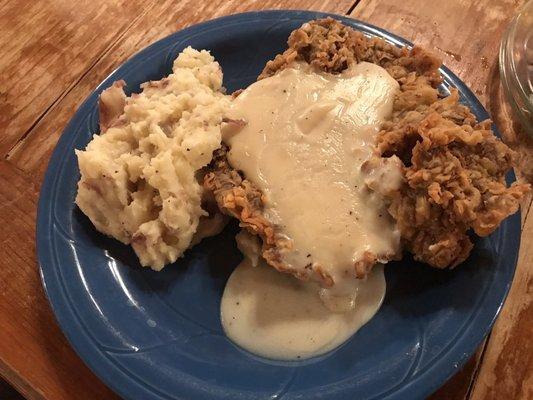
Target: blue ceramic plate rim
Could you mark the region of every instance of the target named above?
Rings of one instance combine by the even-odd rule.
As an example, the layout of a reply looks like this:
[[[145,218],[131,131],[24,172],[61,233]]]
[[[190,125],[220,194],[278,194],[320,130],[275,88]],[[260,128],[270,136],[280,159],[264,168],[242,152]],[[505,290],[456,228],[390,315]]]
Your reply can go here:
[[[98,348],[81,326],[77,315],[71,308],[55,270],[53,251],[49,245],[51,237],[50,228],[52,224],[51,213],[53,203],[49,200],[52,196],[58,174],[60,157],[65,150],[72,150],[69,133],[90,113],[90,106],[102,90],[113,82],[120,73],[136,61],[148,56],[160,48],[179,41],[181,36],[189,34],[200,33],[210,27],[220,24],[232,24],[240,21],[269,18],[281,20],[292,17],[312,19],[330,16],[372,35],[384,38],[394,44],[412,47],[411,43],[378,27],[340,15],[319,12],[299,10],[272,10],[229,15],[191,26],[168,36],[150,45],[134,55],[103,80],[81,105],[63,132],[51,157],[41,189],[38,207],[36,235],[37,253],[42,283],[59,325],[74,349],[94,373],[106,384],[117,393],[126,398],[161,399],[165,398],[139,382],[125,370],[111,362]],[[432,393],[454,374],[468,359],[490,330],[504,302],[513,279],[518,253],[512,259],[508,259],[506,264],[514,266],[506,269],[505,282],[499,286],[500,291],[483,300],[490,305],[475,314],[468,330],[463,333],[454,346],[445,349],[438,360],[434,360],[432,366],[384,397],[388,399],[423,398]],[[473,105],[473,111],[479,119],[489,118],[488,114],[477,98],[460,79],[447,68],[443,66],[441,72],[447,82],[458,89],[461,94]],[[517,212],[504,227],[503,240],[507,241],[507,232],[520,232],[520,216]],[[514,181],[514,173],[509,173],[508,180]],[[519,247],[520,234],[515,246]],[[494,126],[495,134],[500,135]]]

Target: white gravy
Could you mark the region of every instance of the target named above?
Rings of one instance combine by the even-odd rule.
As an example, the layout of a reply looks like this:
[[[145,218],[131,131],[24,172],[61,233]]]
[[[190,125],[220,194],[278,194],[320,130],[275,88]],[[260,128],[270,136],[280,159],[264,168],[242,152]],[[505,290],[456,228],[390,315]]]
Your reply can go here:
[[[398,251],[400,236],[393,220],[388,213],[381,194],[371,190],[365,184],[366,175],[361,171],[361,165],[372,156],[376,135],[382,122],[391,116],[394,96],[400,86],[383,68],[374,64],[362,62],[338,75],[314,72],[309,66],[300,64],[251,85],[232,102],[229,118],[244,120],[246,124],[238,129],[230,127],[224,130],[224,140],[229,146],[228,160],[234,169],[241,170],[266,196],[266,217],[276,226],[281,235],[292,242],[291,248],[282,252],[283,262],[291,268],[309,275],[309,269],[322,272],[331,279],[325,285],[341,289],[343,282],[348,282],[348,287],[340,292],[351,292],[355,273],[354,264],[363,259],[365,252],[373,253],[383,262]],[[399,168],[398,163],[389,163],[389,168]],[[260,269],[252,274],[270,274]],[[401,177],[399,173],[389,175]]]
[[[234,342],[243,348],[253,353],[270,359],[287,360],[305,359],[325,353],[337,347],[351,337],[358,329],[372,318],[381,305],[385,292],[385,282],[382,264],[376,265],[365,280],[359,286],[354,306],[351,310],[341,313],[335,313],[326,308],[318,296],[319,286],[311,281],[303,282],[287,274],[281,274],[261,260],[254,268],[246,257],[232,274],[227,282],[221,302],[221,320],[226,335]]]

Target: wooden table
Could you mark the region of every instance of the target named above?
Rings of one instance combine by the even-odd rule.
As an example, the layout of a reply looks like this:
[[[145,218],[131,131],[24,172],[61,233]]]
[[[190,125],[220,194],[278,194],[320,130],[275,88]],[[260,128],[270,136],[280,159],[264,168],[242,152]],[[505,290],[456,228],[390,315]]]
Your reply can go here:
[[[508,143],[519,151],[522,157],[521,177],[531,180],[533,164],[530,160],[532,141],[525,138],[510,117],[501,93],[497,62],[498,47],[502,33],[510,19],[523,2],[511,0],[449,0],[441,2],[429,2],[425,0],[260,0],[188,0],[179,2],[171,0],[51,0],[47,1],[3,0],[0,4],[0,127],[0,227],[0,375],[28,399],[113,399],[118,398],[92,374],[70,347],[57,325],[41,287],[34,245],[36,206],[41,182],[50,154],[65,125],[82,101],[102,79],[131,55],[152,42],[184,27],[219,16],[248,10],[282,8],[319,10],[349,15],[379,26],[438,52],[446,64],[468,84],[490,111]],[[522,245],[514,283],[506,303],[490,336],[464,368],[435,394],[431,399],[533,399],[533,279],[531,268],[533,261],[533,217],[528,217],[531,198],[522,207]],[[17,398],[6,391],[5,384],[0,384],[0,399]]]

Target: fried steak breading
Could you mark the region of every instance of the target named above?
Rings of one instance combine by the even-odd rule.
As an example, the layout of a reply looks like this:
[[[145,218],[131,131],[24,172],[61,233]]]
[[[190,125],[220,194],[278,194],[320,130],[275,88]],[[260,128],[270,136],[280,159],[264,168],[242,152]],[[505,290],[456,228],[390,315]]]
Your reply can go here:
[[[214,156],[204,180],[204,187],[213,192],[216,201],[220,209],[227,214],[236,218],[240,221],[240,226],[246,229],[251,233],[259,236],[262,240],[262,255],[269,264],[280,271],[292,273],[305,280],[305,275],[298,275],[297,271],[292,271],[283,264],[279,251],[290,246],[290,242],[276,236],[276,229],[265,217],[263,213],[264,205],[263,194],[253,183],[246,179],[237,171],[231,167],[226,157],[228,148],[224,143],[221,148],[214,152]]]
[[[378,136],[377,156],[386,157],[397,156],[402,160],[405,182],[398,191],[385,194],[391,202],[389,211],[398,223],[404,247],[412,253],[416,259],[438,268],[453,267],[466,259],[473,247],[467,232],[472,228],[476,234],[483,236],[492,232],[502,220],[518,209],[520,200],[529,189],[529,185],[514,183],[509,189],[505,183],[504,175],[513,165],[513,152],[493,135],[489,121],[478,122],[468,108],[460,104],[457,92],[453,90],[450,96],[442,98],[437,89],[443,79],[438,70],[442,61],[417,46],[411,49],[397,47],[377,38],[369,38],[331,18],[308,22],[290,34],[286,51],[267,63],[258,80],[268,77],[298,61],[304,61],[319,70],[335,74],[343,71],[354,63],[365,61],[380,65],[400,84],[400,91],[395,100],[392,120],[385,124]],[[276,228],[263,215],[264,204],[261,192],[249,181],[230,166],[225,157],[226,148],[217,151],[204,182],[205,187],[213,192],[221,210],[239,219],[243,227],[262,238],[263,244],[263,255],[269,264],[281,271],[294,273],[301,278],[308,278],[304,273],[288,270],[281,261],[279,250],[291,245],[289,241],[276,237]],[[364,276],[376,259],[368,256],[366,266],[364,260],[354,266],[358,276]]]
[[[490,121],[477,122],[475,117],[468,108],[460,104],[457,91],[453,91],[451,95],[426,106],[419,107],[415,110],[401,109],[395,112],[392,120],[386,123],[378,138],[378,149],[383,156],[398,155],[404,163],[405,183],[400,190],[391,196],[392,201],[389,211],[398,222],[404,245],[418,260],[439,268],[454,267],[467,258],[473,246],[467,232],[471,229],[479,236],[485,236],[493,232],[504,219],[518,210],[520,200],[529,189],[529,185],[515,182],[508,188],[505,181],[505,174],[513,165],[514,153],[492,133]]]

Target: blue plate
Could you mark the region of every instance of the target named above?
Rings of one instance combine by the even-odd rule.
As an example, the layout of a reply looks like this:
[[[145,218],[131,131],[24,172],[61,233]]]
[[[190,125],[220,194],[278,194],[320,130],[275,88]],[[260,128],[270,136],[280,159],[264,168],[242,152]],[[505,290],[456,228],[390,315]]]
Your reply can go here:
[[[169,73],[175,56],[186,46],[210,50],[222,66],[228,91],[244,87],[254,81],[267,60],[284,50],[289,33],[306,21],[329,15],[304,11],[268,11],[235,15],[214,20],[182,30],[150,46],[133,57],[102,82],[80,107],[65,130],[52,156],[41,192],[37,225],[37,246],[43,284],[60,325],[76,351],[101,379],[124,398],[149,400],[154,399],[421,399],[440,387],[469,357],[487,334],[504,300],[513,277],[519,247],[520,219],[518,213],[506,220],[494,234],[477,241],[471,258],[455,271],[441,271],[422,266],[407,258],[386,268],[387,294],[380,312],[346,344],[325,356],[301,362],[275,362],[254,356],[238,348],[224,336],[219,317],[219,305],[226,279],[241,257],[234,244],[235,225],[231,225],[220,236],[206,240],[186,254],[185,258],[157,273],[140,267],[131,249],[96,232],[89,221],[73,204],[79,175],[74,149],[84,148],[98,127],[97,99],[100,92],[116,80],[125,79],[129,93],[139,91],[139,83],[160,78]],[[441,89],[446,93],[451,86],[459,89],[463,100],[481,120],[489,116],[471,91],[447,68],[441,68],[445,81]],[[411,45],[407,41],[365,23],[335,15],[345,24],[398,45]]]

